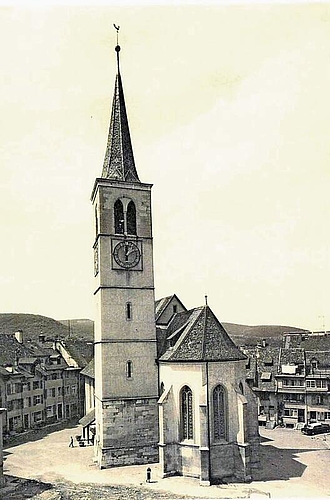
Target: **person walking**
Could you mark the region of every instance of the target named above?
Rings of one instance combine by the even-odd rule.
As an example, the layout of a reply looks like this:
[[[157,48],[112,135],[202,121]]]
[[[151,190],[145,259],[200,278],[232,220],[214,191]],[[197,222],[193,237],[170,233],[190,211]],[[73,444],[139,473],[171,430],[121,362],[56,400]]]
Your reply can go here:
[[[70,438],[70,442],[69,447],[74,447],[74,443],[72,435]]]

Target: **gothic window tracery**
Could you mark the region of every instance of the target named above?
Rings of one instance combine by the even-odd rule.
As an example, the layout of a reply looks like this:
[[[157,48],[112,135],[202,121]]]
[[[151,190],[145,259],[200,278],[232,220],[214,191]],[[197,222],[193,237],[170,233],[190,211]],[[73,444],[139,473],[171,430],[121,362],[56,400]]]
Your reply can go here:
[[[225,390],[223,386],[219,384],[214,388],[213,393],[213,430],[214,440],[226,439],[227,437],[226,427],[227,423],[227,418],[226,397]]]
[[[188,386],[184,386],[181,391],[180,397],[181,413],[181,431],[183,440],[188,439],[193,439],[193,401],[192,390]]]

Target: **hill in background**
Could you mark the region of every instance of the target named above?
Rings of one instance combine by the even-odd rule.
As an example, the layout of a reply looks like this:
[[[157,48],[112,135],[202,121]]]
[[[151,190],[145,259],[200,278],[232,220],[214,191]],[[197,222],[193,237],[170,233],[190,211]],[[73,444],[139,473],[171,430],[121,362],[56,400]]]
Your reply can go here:
[[[229,335],[237,345],[243,346],[244,345],[255,345],[265,339],[267,344],[274,346],[278,346],[282,345],[282,338],[285,333],[307,333],[308,331],[297,327],[274,325],[258,325],[252,326],[229,323],[223,323],[223,325]]]
[[[67,338],[78,339],[90,342],[93,341],[94,333],[94,321],[87,319],[55,320],[51,318],[39,315],[16,313],[4,313],[0,315],[0,334],[5,333],[14,333],[19,329],[23,330],[23,334],[26,339],[37,339],[40,334],[44,334],[48,339],[61,338]],[[255,345],[263,339],[270,345],[281,345],[283,334],[289,332],[306,332],[306,330],[294,327],[286,326],[272,325],[250,326],[231,323],[222,323],[225,329],[237,345]]]
[[[65,338],[71,337],[89,341],[93,340],[93,321],[86,319],[78,319],[72,320],[66,320],[62,322],[45,316],[39,315],[20,313],[0,313],[0,334],[13,334],[18,330],[22,330],[24,338],[34,340],[38,339],[40,334],[44,334],[46,339]]]

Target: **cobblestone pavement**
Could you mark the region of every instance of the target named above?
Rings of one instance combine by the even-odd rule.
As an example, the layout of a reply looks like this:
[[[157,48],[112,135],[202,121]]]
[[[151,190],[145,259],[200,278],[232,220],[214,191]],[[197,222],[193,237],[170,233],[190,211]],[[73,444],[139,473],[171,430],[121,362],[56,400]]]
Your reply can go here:
[[[5,474],[18,478],[26,478],[40,483],[31,483],[30,494],[28,483],[22,489],[22,496],[19,488],[23,482],[13,483],[11,492],[7,489],[6,496],[1,496],[5,500],[21,500],[28,498],[38,500],[112,500],[125,499],[142,500],[186,498],[269,498],[329,498],[328,466],[330,457],[330,436],[311,437],[302,435],[299,431],[286,429],[262,430],[261,465],[260,470],[255,473],[253,482],[249,484],[233,484],[204,487],[200,486],[198,479],[179,477],[161,479],[157,464],[152,465],[152,481],[149,485],[145,483],[146,466],[136,466],[99,470],[93,462],[93,447],[78,448],[69,448],[70,437],[79,433],[78,427],[53,432],[34,441],[10,447],[5,450],[5,461],[4,466]]]

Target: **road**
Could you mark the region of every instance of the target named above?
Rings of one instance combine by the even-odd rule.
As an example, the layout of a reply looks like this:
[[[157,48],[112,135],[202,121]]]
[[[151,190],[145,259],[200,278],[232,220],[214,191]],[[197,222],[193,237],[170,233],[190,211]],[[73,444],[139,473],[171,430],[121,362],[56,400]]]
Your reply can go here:
[[[17,477],[41,481],[48,488],[47,484],[55,485],[55,489],[47,490],[33,498],[43,500],[56,500],[123,499],[129,498],[135,500],[170,498],[259,498],[263,497],[280,498],[328,498],[330,493],[328,470],[330,455],[330,436],[311,437],[303,435],[298,431],[288,429],[262,430],[261,466],[254,476],[254,481],[249,484],[234,484],[206,487],[200,487],[198,479],[178,477],[163,479],[159,477],[157,465],[152,465],[152,481],[149,485],[145,483],[146,466],[121,467],[113,469],[99,470],[93,462],[93,447],[78,448],[69,448],[70,436],[80,433],[78,427],[54,432],[33,441],[5,449],[5,474]],[[7,494],[6,499],[21,500],[17,490],[13,497]]]

